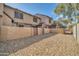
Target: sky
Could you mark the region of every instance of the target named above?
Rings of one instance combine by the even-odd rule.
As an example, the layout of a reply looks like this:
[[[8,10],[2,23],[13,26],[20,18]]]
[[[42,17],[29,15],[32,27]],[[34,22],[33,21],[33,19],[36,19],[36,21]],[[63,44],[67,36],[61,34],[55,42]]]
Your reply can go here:
[[[54,9],[56,8],[57,4],[55,3],[7,3],[5,4],[15,8],[19,9],[25,12],[29,13],[33,15],[38,14],[36,13],[47,15],[53,18],[53,20],[55,20],[59,17],[54,13]]]

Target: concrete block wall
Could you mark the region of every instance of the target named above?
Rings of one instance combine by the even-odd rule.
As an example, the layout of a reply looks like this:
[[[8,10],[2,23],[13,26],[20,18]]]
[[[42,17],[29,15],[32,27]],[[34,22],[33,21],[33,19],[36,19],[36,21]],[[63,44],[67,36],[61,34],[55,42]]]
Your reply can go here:
[[[38,28],[38,35],[42,35],[42,28]]]
[[[32,28],[28,27],[27,28],[23,27],[14,27],[6,26],[2,26],[1,31],[1,39],[0,40],[3,40],[1,41],[6,40],[18,39],[21,38],[28,37],[32,36]]]
[[[18,27],[6,26],[2,26],[1,31],[1,37],[0,41],[10,40],[24,38],[25,37],[29,37],[34,36],[34,28],[32,27]],[[42,28],[38,28],[38,35],[42,35]],[[49,29],[48,28],[44,28],[44,33],[49,33]]]
[[[0,41],[5,40],[7,39],[8,29],[6,27],[2,26],[1,27],[1,37]]]
[[[64,33],[64,29],[62,28],[57,28],[57,33],[62,33],[63,34]]]
[[[44,28],[44,33],[49,33],[49,28]]]

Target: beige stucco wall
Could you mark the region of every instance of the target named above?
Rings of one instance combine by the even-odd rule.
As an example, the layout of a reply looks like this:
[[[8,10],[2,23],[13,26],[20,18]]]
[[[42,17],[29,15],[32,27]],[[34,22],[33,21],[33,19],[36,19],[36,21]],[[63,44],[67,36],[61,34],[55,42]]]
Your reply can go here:
[[[4,7],[2,3],[0,3],[0,15],[3,15],[3,11]]]
[[[4,10],[7,14],[15,20],[15,22],[20,22],[25,23],[32,24],[33,20],[33,16],[29,15],[17,10],[11,8],[5,7]],[[23,13],[23,19],[18,19],[14,17],[15,13],[14,15],[15,11],[17,11],[21,13]]]
[[[5,6],[4,9],[4,10],[9,16],[13,18],[15,22],[18,22],[30,24],[35,24],[33,22],[33,18],[34,16],[24,13],[18,10],[13,9]],[[17,12],[23,13],[23,19],[19,19],[14,17],[15,13],[14,15],[15,11],[19,11]],[[37,22],[38,25],[40,21],[38,17]],[[10,23],[9,21],[8,23]],[[4,16],[4,18],[5,18],[5,17]]]
[[[77,24],[77,41],[79,44],[79,24]],[[73,28],[73,35],[76,41],[76,24]]]
[[[2,23],[3,11],[3,5],[4,4],[0,3],[0,28],[2,24]]]
[[[48,25],[53,24],[48,22],[50,21],[48,20],[51,20],[49,17],[41,15],[35,15],[41,18],[41,22],[42,22]],[[53,21],[52,20],[52,22],[53,22]]]
[[[79,23],[77,26],[77,40],[79,44]]]
[[[76,40],[76,26],[74,26],[73,29],[73,35]]]
[[[9,18],[4,14],[2,15],[4,15],[2,19],[3,21],[3,25],[7,26],[11,26],[12,24],[11,19]]]
[[[3,5],[4,4],[0,3],[0,40],[1,38],[1,29],[2,23],[3,11]]]

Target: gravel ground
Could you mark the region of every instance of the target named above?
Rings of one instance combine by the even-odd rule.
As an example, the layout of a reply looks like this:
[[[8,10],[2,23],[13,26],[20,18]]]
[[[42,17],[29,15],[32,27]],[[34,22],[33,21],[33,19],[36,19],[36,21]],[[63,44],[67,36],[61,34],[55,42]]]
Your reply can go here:
[[[52,36],[53,34],[53,36],[57,34],[55,33],[51,33],[47,34],[36,36],[25,38],[17,39],[13,40],[1,41],[0,42],[0,55],[9,55],[18,51],[22,49],[26,48],[31,45],[44,39]]]
[[[70,56],[79,55],[79,46],[75,40],[74,39],[72,35],[71,35],[57,34],[55,35],[53,35],[49,37],[43,39],[43,40],[36,42],[29,46],[23,49],[21,49],[14,53],[10,54],[10,55],[14,56],[12,55],[18,56],[16,55],[21,56],[22,55],[23,56],[27,56],[25,55],[30,56],[48,56],[46,55],[50,56],[54,55],[52,56]]]

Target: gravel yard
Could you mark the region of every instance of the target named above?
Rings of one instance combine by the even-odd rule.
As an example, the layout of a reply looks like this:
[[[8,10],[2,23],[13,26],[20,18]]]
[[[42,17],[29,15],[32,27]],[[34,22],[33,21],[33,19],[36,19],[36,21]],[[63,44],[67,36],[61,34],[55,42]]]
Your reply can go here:
[[[13,40],[1,41],[0,42],[0,55],[9,55],[18,51],[22,49],[26,48],[31,45],[44,39],[52,36],[53,34],[53,36],[57,34],[55,33],[51,33],[47,34],[36,36],[26,38],[22,38]]]
[[[14,53],[10,54],[11,55],[17,55],[15,56],[20,55],[18,56],[22,55],[26,56],[24,55],[29,55],[32,56],[30,55],[36,56],[34,55],[39,56],[45,56],[43,55],[48,56],[46,55],[51,56],[53,55],[54,57],[55,55],[59,56],[63,55],[64,56],[68,56],[79,55],[79,46],[75,40],[74,39],[72,35],[71,35],[58,34],[54,35],[53,35],[49,37],[45,38],[42,39],[44,40],[41,40],[30,45],[31,46],[26,47],[23,49],[21,49]]]

